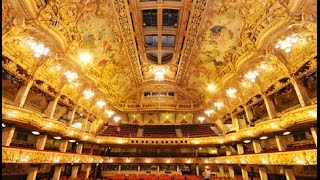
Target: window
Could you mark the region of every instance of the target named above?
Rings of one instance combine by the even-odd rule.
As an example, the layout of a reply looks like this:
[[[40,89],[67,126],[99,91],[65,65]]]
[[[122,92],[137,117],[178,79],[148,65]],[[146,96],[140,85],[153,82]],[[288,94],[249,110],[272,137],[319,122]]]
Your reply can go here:
[[[178,10],[170,9],[164,9],[163,12],[163,26],[171,26],[175,27],[177,26],[178,14]]]
[[[174,96],[174,92],[168,92],[168,96]]]
[[[145,91],[144,96],[150,96],[150,92],[146,92]]]
[[[145,46],[148,47],[157,47],[158,42],[157,39],[158,36],[156,35],[148,35],[146,36],[145,37]],[[155,57],[157,57],[156,55]]]
[[[143,15],[143,24],[144,28],[146,26],[157,26],[157,10],[155,9],[152,9],[148,10],[144,10],[142,11]]]
[[[162,35],[162,47],[174,47],[175,37],[174,35]]]

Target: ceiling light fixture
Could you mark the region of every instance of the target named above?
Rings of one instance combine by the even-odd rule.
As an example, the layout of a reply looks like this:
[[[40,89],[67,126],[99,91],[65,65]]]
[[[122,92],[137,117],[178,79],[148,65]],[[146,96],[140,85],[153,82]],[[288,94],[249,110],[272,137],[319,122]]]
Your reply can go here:
[[[117,123],[122,119],[118,116],[116,116],[113,118],[116,123]]]
[[[69,83],[72,82],[78,78],[78,77],[77,73],[71,71],[67,71],[63,74],[66,76],[67,80]]]
[[[297,43],[300,39],[297,34],[294,34],[290,36],[283,40],[280,40],[276,43],[275,48],[279,49],[279,48],[283,50],[288,53],[291,52],[291,49],[293,45]]]
[[[2,127],[6,127],[7,126],[3,123],[2,122]]]
[[[255,82],[256,77],[260,74],[256,71],[250,71],[244,75],[245,78],[252,82]]]
[[[214,84],[209,84],[208,86],[208,90],[212,92],[213,91],[217,88],[216,87]]]
[[[50,50],[41,43],[37,43],[34,39],[30,38],[27,41],[27,46],[29,46],[29,47],[33,52],[35,57],[38,58],[43,55],[46,56],[48,55]]]
[[[228,88],[226,91],[227,95],[232,98],[234,98],[237,91],[235,88]]]
[[[54,139],[59,140],[62,138],[58,136],[55,137],[53,137]]]
[[[218,101],[214,103],[214,106],[218,109],[220,110],[222,108],[223,104],[222,102]]]
[[[164,79],[164,77],[165,73],[163,69],[159,69],[155,71],[155,80],[159,81],[163,81]]]
[[[86,99],[89,99],[94,96],[95,93],[93,91],[89,90],[85,90],[83,93]]]
[[[244,140],[244,143],[250,143],[252,141],[250,140]]]
[[[263,136],[258,139],[264,140],[269,138],[267,136]]]
[[[67,140],[72,143],[77,141],[75,140]]]
[[[36,131],[32,131],[31,133],[35,135],[40,135],[40,132]]]
[[[205,119],[205,117],[201,116],[199,118],[198,116],[198,120],[201,122],[199,123],[203,123],[203,122]]]
[[[92,59],[91,55],[87,52],[83,52],[79,54],[79,56],[80,60],[85,64],[88,64],[91,60]]]
[[[103,101],[99,101],[95,104],[100,108],[103,108],[106,104],[107,103]]]
[[[214,114],[214,110],[212,109],[207,109],[209,110],[205,110],[204,113],[208,115],[206,116],[210,116],[213,112]]]
[[[288,131],[287,131],[282,134],[284,135],[288,135],[292,133]]]
[[[104,110],[106,111],[104,112],[108,114],[108,118],[112,117],[115,112],[111,110]]]

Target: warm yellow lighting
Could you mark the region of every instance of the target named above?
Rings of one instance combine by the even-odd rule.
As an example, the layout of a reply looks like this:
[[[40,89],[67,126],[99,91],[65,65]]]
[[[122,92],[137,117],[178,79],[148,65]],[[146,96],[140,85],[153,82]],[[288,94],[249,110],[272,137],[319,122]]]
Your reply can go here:
[[[52,127],[53,123],[51,122],[50,122],[44,126],[47,128],[48,128]]]
[[[295,161],[297,164],[306,165],[305,159],[304,161],[302,158],[301,158],[297,156],[296,158],[295,156]]]
[[[151,159],[146,159],[146,163],[151,163]]]
[[[191,163],[192,162],[189,158],[186,162],[187,163]]]
[[[263,136],[258,139],[264,140],[269,138],[267,136]]]
[[[45,47],[44,44],[36,42],[34,39],[31,38],[27,40],[27,43],[26,43],[33,52],[35,57],[38,58],[42,56],[46,56],[48,55],[50,50],[48,49],[50,48]]]
[[[209,110],[205,110],[204,113],[208,115],[206,116],[210,116],[213,112],[214,114],[214,110],[212,109],[207,109]]]
[[[40,135],[40,132],[36,131],[32,131],[31,133],[35,135]]]
[[[155,80],[159,81],[163,81],[164,79],[165,73],[163,69],[161,68],[160,68],[156,70],[155,73]]]
[[[167,158],[166,163],[171,163],[171,161],[172,160],[168,159]]]
[[[288,135],[292,133],[288,131],[287,131],[282,134],[284,135]]]
[[[131,162],[129,161],[131,160],[127,158],[125,161],[127,163]]]
[[[279,128],[279,125],[278,124],[274,122],[274,123],[271,124],[271,126],[274,130],[275,129]]]
[[[59,140],[62,138],[58,136],[55,137],[53,137],[54,139]]]
[[[292,46],[298,42],[299,40],[303,41],[304,40],[297,35],[298,34],[294,34],[290,36],[283,40],[280,40],[276,43],[275,48],[284,50],[284,51],[288,53],[292,51],[291,50]]]
[[[268,159],[266,158],[262,158],[261,160],[262,164],[269,164]]]
[[[103,108],[106,104],[107,103],[103,101],[99,101],[95,104],[100,108]]]
[[[198,116],[198,120],[201,122],[199,123],[203,123],[203,122],[205,119],[205,117],[201,116],[199,118]]]
[[[228,88],[226,91],[227,95],[232,98],[234,98],[237,91],[235,88]]]
[[[119,122],[121,118],[118,116],[116,116],[113,118],[116,123],[118,123]]]
[[[67,80],[69,83],[72,82],[78,78],[78,74],[74,72],[70,71],[67,71],[63,74],[66,76]]]
[[[115,112],[111,110],[105,110],[105,114],[106,112],[108,116],[108,118],[112,117]]]
[[[220,110],[222,108],[223,104],[222,102],[218,101],[214,103],[214,106],[218,109]]]
[[[62,68],[60,64],[57,64],[53,65],[50,69],[54,71],[58,71],[62,70]]]
[[[226,161],[227,164],[231,163],[231,162],[228,158]]]
[[[247,135],[252,136],[253,135],[253,131],[249,130],[247,131]]]
[[[81,61],[85,64],[91,63],[90,62],[92,58],[91,55],[87,52],[83,52],[79,54],[79,57]]]
[[[121,139],[119,139],[118,142],[118,144],[123,144],[125,142]]]
[[[250,140],[244,140],[244,143],[250,143],[252,141]]]
[[[2,127],[6,127],[7,126],[3,123],[2,122]]]
[[[86,99],[89,99],[94,96],[95,93],[93,91],[89,90],[85,90],[83,93]]]
[[[260,74],[256,71],[250,71],[244,75],[245,78],[252,82],[255,82],[256,77]]]
[[[315,110],[311,110],[308,112],[309,116],[316,118],[317,116],[317,111]]]
[[[7,112],[7,116],[10,117],[16,117],[18,113],[18,112],[14,110]]]
[[[111,158],[107,161],[110,163],[114,162],[113,161],[113,159]]]
[[[75,140],[67,140],[72,143],[77,141]]]
[[[213,84],[209,84],[208,86],[208,90],[212,92],[212,91],[216,90],[216,86]]]

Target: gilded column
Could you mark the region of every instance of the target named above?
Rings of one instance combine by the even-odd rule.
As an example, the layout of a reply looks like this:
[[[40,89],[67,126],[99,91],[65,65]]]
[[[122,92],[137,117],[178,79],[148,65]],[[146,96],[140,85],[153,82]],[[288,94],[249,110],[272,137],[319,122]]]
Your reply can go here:
[[[60,94],[56,96],[54,100],[50,101],[46,110],[45,111],[46,117],[50,119],[53,119],[54,117],[54,113],[57,106],[58,101],[60,98]]]
[[[47,135],[42,135],[38,136],[38,137],[36,145],[36,149],[39,150],[44,150],[45,145],[47,140]]]
[[[10,127],[6,126],[8,127],[2,128],[2,146],[10,146],[10,144],[12,140],[15,130],[15,127]]]
[[[19,107],[23,107],[27,98],[29,92],[31,87],[33,84],[33,80],[31,77],[26,83],[22,84],[22,85],[19,89],[16,96],[14,101],[17,105]]]
[[[277,136],[275,136],[276,141],[277,145],[279,151],[285,151],[287,147],[286,143],[283,136],[279,135]]]
[[[294,88],[300,103],[301,107],[305,107],[306,106],[311,105],[311,101],[309,96],[305,87],[301,81],[301,80],[293,76],[290,79]]]
[[[276,111],[275,108],[274,103],[264,92],[262,95],[264,102],[265,103],[268,114],[269,119],[273,119],[277,117]]]

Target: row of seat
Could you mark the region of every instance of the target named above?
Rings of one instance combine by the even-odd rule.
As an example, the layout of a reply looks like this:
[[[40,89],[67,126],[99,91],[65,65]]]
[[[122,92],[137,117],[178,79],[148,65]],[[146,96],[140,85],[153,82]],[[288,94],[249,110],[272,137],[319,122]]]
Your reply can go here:
[[[232,178],[230,177],[212,177],[211,180],[243,180],[242,176],[236,176]],[[253,180],[260,180],[260,178],[254,177]]]
[[[144,129],[143,130],[143,136],[141,137],[152,137],[156,138],[173,137],[171,138],[178,137],[176,133],[175,128],[181,128],[181,131],[183,135],[183,137],[197,137],[216,136],[216,134],[212,131],[211,126],[210,124],[190,125],[181,125],[177,126],[169,125],[152,125],[154,126],[148,125],[143,126],[135,125],[123,125],[123,124],[118,126],[112,125],[110,125],[104,129],[99,133],[99,135],[106,136],[127,137],[136,137],[138,132],[139,127]]]
[[[173,176],[167,175],[162,175],[144,174],[130,174],[127,176],[126,176],[122,174],[115,174],[117,175],[107,176],[107,180],[200,180],[201,178],[200,176],[190,175],[184,175],[186,176],[180,175],[171,175]]]

